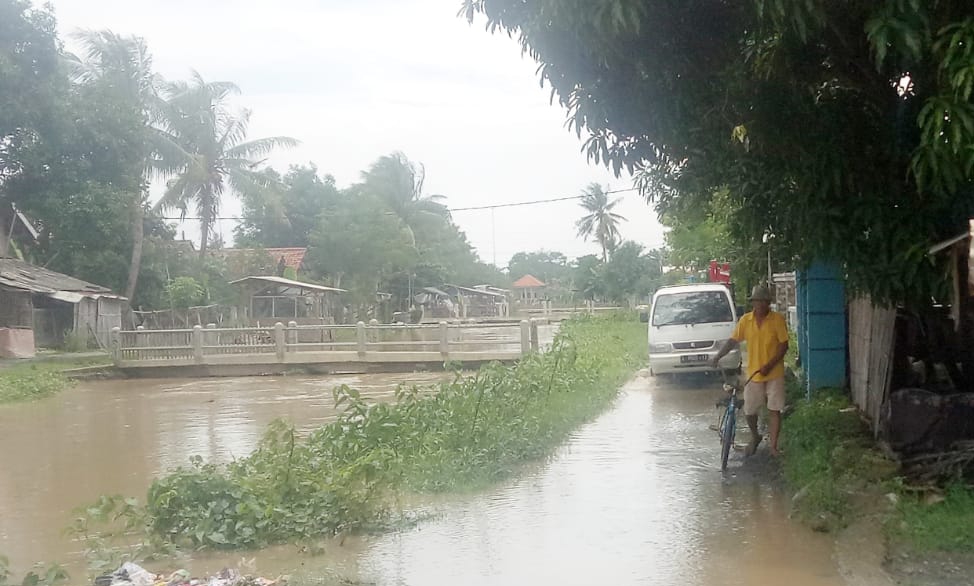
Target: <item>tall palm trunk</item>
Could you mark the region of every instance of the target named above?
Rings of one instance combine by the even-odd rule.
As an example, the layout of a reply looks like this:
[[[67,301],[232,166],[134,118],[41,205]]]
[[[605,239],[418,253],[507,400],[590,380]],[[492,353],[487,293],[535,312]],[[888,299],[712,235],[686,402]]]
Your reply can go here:
[[[142,197],[133,198],[133,207],[131,215],[131,230],[133,247],[130,260],[130,264],[125,292],[125,297],[131,302],[135,293],[141,268],[141,262],[143,250],[144,238],[144,209],[142,203]]]

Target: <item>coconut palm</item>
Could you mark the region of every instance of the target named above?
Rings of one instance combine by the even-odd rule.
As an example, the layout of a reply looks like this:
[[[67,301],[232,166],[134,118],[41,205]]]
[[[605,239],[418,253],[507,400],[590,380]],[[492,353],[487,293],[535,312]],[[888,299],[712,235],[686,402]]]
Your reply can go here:
[[[423,190],[425,178],[425,168],[421,165],[415,165],[400,151],[379,158],[368,170],[362,173],[364,189],[380,198],[403,223],[415,245],[415,233],[424,219],[448,219],[450,215],[448,209],[443,203],[446,197],[439,195],[424,195]]]
[[[184,162],[168,183],[164,195],[157,204],[158,209],[178,209],[184,218],[189,208],[193,206],[201,224],[200,257],[205,256],[214,224],[217,220],[223,195],[229,193],[233,195],[256,194],[270,187],[272,178],[260,169],[264,156],[276,148],[292,147],[298,144],[295,139],[281,136],[246,141],[251,111],[245,110],[238,113],[231,110],[227,102],[230,96],[239,93],[238,87],[229,82],[205,82],[197,72],[190,81],[169,83],[165,86],[162,123],[163,129],[171,135],[186,155]]]
[[[68,68],[77,83],[106,83],[140,112],[143,124],[140,142],[131,146],[140,149],[142,164],[140,185],[133,194],[130,210],[132,246],[125,296],[132,300],[135,293],[140,270],[144,238],[144,216],[148,198],[148,185],[153,174],[162,174],[184,158],[175,144],[154,126],[158,118],[160,101],[158,89],[164,81],[152,71],[152,58],[143,39],[133,36],[123,36],[105,30],[101,31],[81,31],[75,35],[82,49],[81,58],[70,54],[67,59]]]
[[[606,262],[611,251],[615,249],[620,238],[617,225],[627,219],[611,210],[620,202],[621,198],[610,201],[607,192],[600,185],[592,183],[583,190],[580,203],[586,214],[576,222],[577,235],[587,240],[593,236],[602,248],[602,261]]]

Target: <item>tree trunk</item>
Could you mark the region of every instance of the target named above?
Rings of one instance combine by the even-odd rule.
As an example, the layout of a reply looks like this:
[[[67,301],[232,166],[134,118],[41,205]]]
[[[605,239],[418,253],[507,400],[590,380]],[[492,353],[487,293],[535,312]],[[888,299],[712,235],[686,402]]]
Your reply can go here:
[[[200,249],[199,253],[200,259],[204,259],[206,255],[208,243],[208,237],[210,229],[210,219],[204,215],[201,219],[201,233],[202,231]]]
[[[144,209],[140,198],[134,201],[132,212],[131,225],[132,242],[133,246],[131,256],[125,295],[131,304],[134,297],[141,268],[141,262],[143,250],[144,238]]]

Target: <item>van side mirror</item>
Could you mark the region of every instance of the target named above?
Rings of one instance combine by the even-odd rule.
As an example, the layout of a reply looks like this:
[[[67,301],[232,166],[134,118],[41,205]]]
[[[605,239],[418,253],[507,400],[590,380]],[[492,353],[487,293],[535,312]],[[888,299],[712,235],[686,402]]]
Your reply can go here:
[[[736,306],[736,313],[738,317],[742,316],[746,312],[744,307],[740,305]]]
[[[639,321],[642,323],[648,323],[649,321],[649,316],[648,312],[643,311],[639,311]]]

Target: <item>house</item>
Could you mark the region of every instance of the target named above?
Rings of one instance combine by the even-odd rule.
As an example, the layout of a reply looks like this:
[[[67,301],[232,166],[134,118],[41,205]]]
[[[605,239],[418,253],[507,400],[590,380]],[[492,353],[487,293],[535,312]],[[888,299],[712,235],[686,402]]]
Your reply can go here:
[[[543,300],[546,296],[546,284],[532,275],[527,274],[515,281],[512,286],[515,292],[515,298],[523,303],[534,303]]]
[[[249,276],[229,282],[239,286],[242,291],[241,305],[244,309],[245,318],[253,325],[279,322],[286,323],[293,321],[300,325],[325,324],[334,318],[334,310],[331,302],[335,294],[344,293],[346,290],[274,276]]]
[[[106,288],[12,258],[0,258],[0,357],[31,357],[36,346],[47,347],[61,345],[67,332],[79,333],[103,347],[108,347],[112,328],[121,327],[122,312],[127,300]]]

